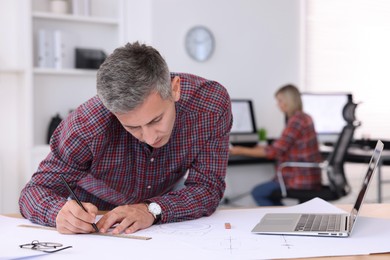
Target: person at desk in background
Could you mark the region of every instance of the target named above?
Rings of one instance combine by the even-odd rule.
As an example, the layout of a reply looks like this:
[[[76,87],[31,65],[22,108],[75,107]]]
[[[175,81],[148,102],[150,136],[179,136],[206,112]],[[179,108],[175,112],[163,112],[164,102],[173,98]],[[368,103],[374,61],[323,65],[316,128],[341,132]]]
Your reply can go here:
[[[49,226],[55,226],[60,233],[87,233],[94,232],[92,225],[99,210],[108,211],[97,223],[98,230],[104,233],[113,225],[118,224],[112,232],[116,234],[123,232],[130,233],[149,227],[153,224],[188,220],[210,215],[215,211],[223,195],[225,187],[225,177],[228,159],[229,133],[232,125],[231,104],[227,91],[221,84],[197,76],[183,73],[170,73],[167,64],[158,51],[151,47],[135,42],[116,49],[103,63],[97,72],[97,95],[80,106],[62,121],[54,133],[50,143],[51,152],[40,164],[37,170],[21,192],[19,203],[21,214],[32,222]],[[86,212],[73,200],[67,200],[70,193],[60,180],[61,173],[84,205]],[[176,185],[184,180],[184,185],[179,190]]]
[[[278,90],[275,94],[279,109],[287,115],[287,124],[280,138],[274,141],[271,145],[250,147],[234,146],[230,147],[230,154],[235,155],[242,155],[256,157],[265,157],[276,160],[276,169],[280,163],[289,161],[304,162],[321,162],[321,156],[313,121],[309,115],[303,112],[302,106],[302,102],[299,90],[294,85],[285,85]],[[313,168],[285,168],[282,173],[285,184],[287,188],[300,189],[321,189],[321,170]],[[273,180],[259,185],[253,189],[252,195],[258,205],[264,206],[279,205],[283,205],[280,199],[275,200],[271,195],[274,191],[280,190],[280,186],[276,176]]]

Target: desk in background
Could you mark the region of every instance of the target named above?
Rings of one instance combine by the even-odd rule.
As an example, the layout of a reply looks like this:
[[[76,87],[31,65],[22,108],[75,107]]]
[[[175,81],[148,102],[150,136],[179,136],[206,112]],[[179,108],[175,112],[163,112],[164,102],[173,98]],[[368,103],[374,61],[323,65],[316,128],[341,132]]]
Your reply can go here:
[[[264,158],[259,158],[246,156],[238,155],[230,155],[229,158],[228,165],[230,166],[235,165],[239,165],[258,164],[265,164],[274,163],[275,161],[270,159]]]
[[[360,143],[358,142],[352,143],[350,147],[346,156],[346,162],[359,163],[368,164],[372,156],[373,150],[375,146],[376,141],[371,143]],[[390,165],[390,150],[389,142],[385,142],[385,150],[383,150],[382,155],[378,163],[377,174],[377,202],[381,204],[383,199],[382,196],[382,185],[390,183],[390,179],[387,180],[383,179],[383,172],[382,165]],[[323,145],[320,148],[322,154],[325,158],[329,153],[333,151],[333,146]]]
[[[229,158],[226,179],[226,189],[222,204],[227,205],[236,205],[240,206],[240,204],[246,206],[254,206],[256,205],[250,195],[251,190],[257,185],[273,178],[275,173],[274,164],[274,160],[270,160],[265,158],[259,158],[235,155],[231,155]]]
[[[250,195],[250,191],[258,184],[271,179],[274,175],[274,165],[275,161],[264,158],[258,158],[233,155],[235,156],[229,156],[227,175],[226,179],[227,187],[223,201],[223,204],[228,205],[232,205],[236,202]],[[355,141],[348,150],[346,161],[348,162],[368,164],[372,154],[373,148],[375,147],[376,141]],[[382,166],[390,165],[390,149],[390,142],[385,142],[385,149],[382,153],[382,157],[378,163],[377,174],[377,202],[382,204],[383,198],[383,185],[390,184],[390,179],[384,179]],[[322,145],[320,149],[325,159],[329,153],[333,151],[333,147],[328,145]]]

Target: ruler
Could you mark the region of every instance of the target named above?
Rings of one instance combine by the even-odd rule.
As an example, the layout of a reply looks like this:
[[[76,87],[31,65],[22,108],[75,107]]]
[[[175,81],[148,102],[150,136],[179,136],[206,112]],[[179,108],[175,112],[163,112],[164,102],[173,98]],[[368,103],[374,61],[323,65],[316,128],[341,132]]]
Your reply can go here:
[[[148,240],[152,239],[152,237],[139,236],[133,235],[123,234],[119,234],[101,233],[89,233],[89,235],[107,236],[112,237],[125,238],[129,239]],[[33,225],[22,224],[17,226],[20,226],[18,227],[33,228],[45,230],[49,230],[56,231],[56,229],[52,227],[41,226]]]

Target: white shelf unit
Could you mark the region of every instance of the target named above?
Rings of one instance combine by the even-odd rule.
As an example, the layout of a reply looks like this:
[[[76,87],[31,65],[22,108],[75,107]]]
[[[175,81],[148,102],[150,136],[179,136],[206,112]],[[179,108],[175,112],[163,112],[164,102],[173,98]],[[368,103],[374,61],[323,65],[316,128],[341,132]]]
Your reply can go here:
[[[21,68],[11,67],[9,68],[0,68],[0,74],[9,74],[22,73],[25,71]]]
[[[57,76],[63,75],[67,75],[72,76],[70,75],[79,76],[96,76],[97,70],[81,69],[66,68],[59,70],[60,69],[44,68],[35,68],[34,67],[33,72],[35,75],[59,75]]]
[[[67,14],[54,14],[45,12],[41,12],[37,11],[39,12],[33,12],[32,14],[33,18],[37,19],[54,20],[52,21],[59,20],[67,21],[69,22],[82,23],[103,24],[116,26],[120,23],[118,19],[116,18],[96,17],[86,16]]]
[[[87,16],[68,14],[55,14],[50,12],[50,0],[30,0],[29,24],[30,44],[30,65],[26,79],[28,87],[28,103],[29,123],[31,131],[30,136],[31,157],[29,165],[34,165],[36,161],[44,158],[35,158],[37,154],[42,157],[42,147],[47,147],[47,140],[48,128],[52,117],[58,114],[64,119],[69,112],[96,94],[96,70],[91,69],[75,69],[75,48],[100,49],[108,55],[116,48],[124,44],[124,0],[90,0],[90,15]],[[61,31],[65,53],[65,58],[61,69],[41,67],[38,66],[38,30],[44,30],[48,32]]]
[[[0,158],[0,214],[3,213],[3,192],[5,189],[5,187],[2,187],[5,185],[3,179],[3,175],[2,162],[2,158]]]

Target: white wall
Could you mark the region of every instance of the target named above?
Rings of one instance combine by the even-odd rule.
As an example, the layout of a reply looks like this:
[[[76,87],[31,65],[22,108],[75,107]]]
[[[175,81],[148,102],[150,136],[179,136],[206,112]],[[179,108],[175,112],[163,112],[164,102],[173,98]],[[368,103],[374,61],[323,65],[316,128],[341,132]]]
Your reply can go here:
[[[0,193],[0,211],[9,212],[17,212],[17,198],[19,194],[19,189],[20,173],[23,168],[23,160],[20,159],[22,152],[21,147],[22,145],[21,140],[22,130],[20,126],[21,108],[21,101],[22,91],[20,87],[19,76],[19,72],[11,72],[7,73],[0,73],[0,94],[1,100],[0,105],[0,109],[2,116],[0,130],[0,168]]]
[[[21,35],[24,33],[21,26],[22,20],[18,15],[21,10],[21,4],[19,1],[3,0],[0,3],[0,109],[1,113],[0,136],[0,212],[18,212],[17,200],[19,195],[21,183],[20,177],[25,168],[25,143],[26,137],[25,133],[30,130],[24,128],[24,119],[22,112],[24,108],[24,96],[23,82],[24,76],[23,69],[24,63],[22,58],[26,56],[22,47]]]
[[[130,42],[139,41],[147,44],[151,44],[152,40],[152,4],[153,0],[127,0],[125,3],[125,14],[124,18],[125,22],[125,40]]]
[[[390,44],[390,1],[377,1],[363,0],[359,1],[347,0],[337,1],[306,1],[307,16],[306,26],[308,34],[306,50],[307,56],[305,60],[307,64],[305,82],[307,90],[317,92],[351,92],[355,102],[360,103],[356,111],[356,117],[363,124],[355,130],[355,138],[365,138],[390,140],[390,115],[389,90],[390,80],[389,76]],[[340,11],[348,5],[348,12]]]
[[[21,33],[21,22],[17,14],[20,12],[21,5],[19,1],[1,0],[0,3],[0,69],[13,69],[21,67],[24,54],[23,48],[21,48],[22,44],[20,41],[20,33],[18,36],[18,32]]]
[[[134,37],[132,30],[128,29],[128,39],[149,42],[159,50],[166,59],[172,71],[193,73],[222,83],[228,90],[232,98],[253,98],[258,128],[264,127],[268,130],[269,136],[278,137],[283,127],[283,115],[279,112],[274,99],[274,91],[283,84],[290,83],[299,84],[299,24],[300,0],[189,0],[150,0],[142,5],[151,7],[143,9],[144,13],[134,13],[131,3],[128,8],[130,17],[134,15],[141,18],[136,25],[132,24],[135,33],[138,37]],[[216,40],[216,49],[210,60],[201,63],[191,60],[185,52],[184,39],[186,32],[194,25],[203,25],[211,29]],[[146,32],[151,29],[151,35]]]

